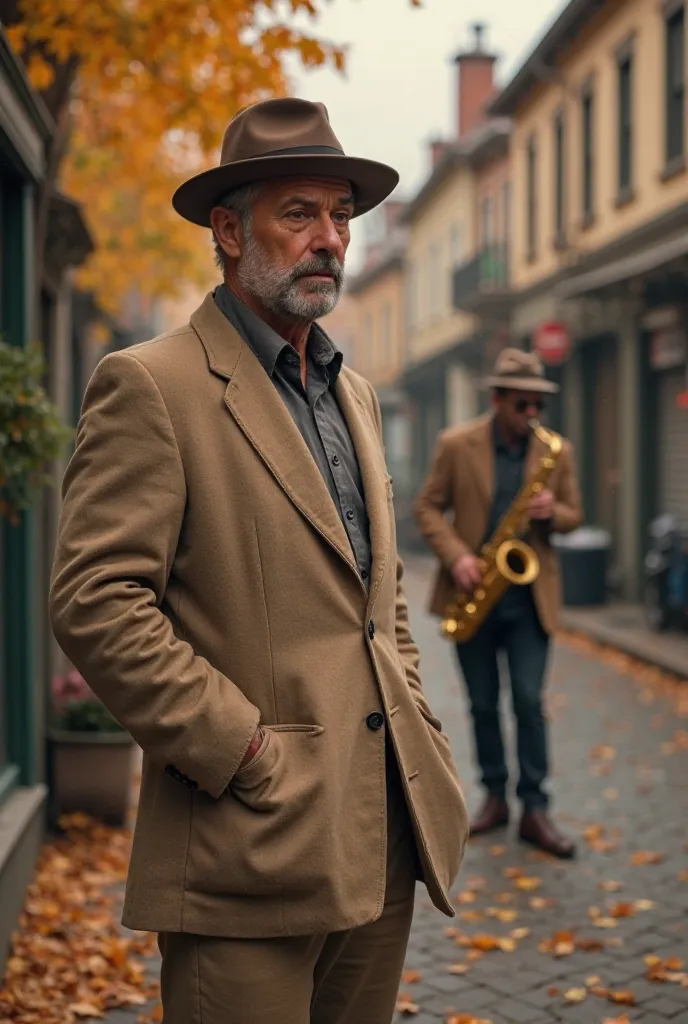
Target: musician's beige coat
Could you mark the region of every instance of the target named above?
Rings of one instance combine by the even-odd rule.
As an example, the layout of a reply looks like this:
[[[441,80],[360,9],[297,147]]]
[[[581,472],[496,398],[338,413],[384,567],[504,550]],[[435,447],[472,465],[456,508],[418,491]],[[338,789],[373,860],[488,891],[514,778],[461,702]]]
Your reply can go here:
[[[392,497],[381,441],[379,408],[371,385],[343,369],[336,390],[360,460],[372,533],[373,566],[369,596],[357,573],[347,535],[316,465],[268,375],[208,296],[189,325],[144,345],[108,356],[98,366],[87,390],[75,453],[67,472],[50,602],[54,630],[61,645],[92,687],[143,748],[145,767],[123,920],[130,928],[250,937],[328,932],[361,925],[381,915],[385,886],[385,728],[375,731],[365,724],[371,712],[383,712],[398,755],[427,887],[436,906],[452,916],[448,892],[458,870],[467,833],[466,812],[446,736],[423,696],[397,561]],[[266,752],[226,791],[260,720],[270,731]]]
[[[465,425],[445,431],[439,436],[432,466],[416,502],[416,514],[420,529],[441,562],[430,600],[430,612],[441,617],[457,589],[448,570],[462,554],[478,551],[486,535],[494,488],[494,457],[492,433],[492,414]],[[555,630],[561,601],[559,567],[556,553],[550,542],[552,531],[564,533],[574,530],[582,521],[583,513],[570,442],[566,441],[548,484],[556,500],[553,519],[548,527],[534,522],[526,538],[540,558],[540,573],[533,587],[539,617],[545,630],[552,634]],[[533,472],[546,448],[538,438],[530,437],[525,476]]]

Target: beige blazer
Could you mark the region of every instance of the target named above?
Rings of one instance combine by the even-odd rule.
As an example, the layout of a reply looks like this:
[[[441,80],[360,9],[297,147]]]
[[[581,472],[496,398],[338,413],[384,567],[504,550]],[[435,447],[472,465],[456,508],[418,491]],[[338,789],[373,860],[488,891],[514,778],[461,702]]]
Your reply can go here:
[[[457,590],[449,571],[458,557],[465,553],[478,551],[485,537],[494,493],[494,455],[492,433],[492,417],[491,413],[462,426],[445,431],[439,435],[432,465],[415,504],[416,517],[420,530],[438,557],[440,565],[430,598],[430,612],[440,617]],[[532,587],[540,622],[549,634],[555,631],[561,602],[559,566],[556,552],[551,543],[551,532],[567,533],[579,526],[583,517],[580,495],[570,442],[566,441],[548,484],[555,497],[554,516],[549,526],[533,521],[526,539],[532,544],[540,559],[540,574]],[[525,476],[532,474],[547,447],[532,435],[528,448]]]
[[[448,891],[458,872],[468,830],[465,807],[447,739],[423,695],[397,558],[392,497],[381,440],[380,412],[372,386],[344,368],[336,392],[358,453],[371,527],[373,562],[369,593],[358,575],[344,527],[313,459],[269,377],[209,296],[184,328],[102,359],[87,387],[74,455],[67,471],[50,600],[55,635],[72,662],[144,750],[143,777],[123,919],[129,928],[246,937],[306,934],[360,926],[380,916],[386,887],[385,732],[389,729],[398,760],[427,888],[438,909],[453,916]],[[265,753],[229,786],[259,721],[271,734]],[[386,726],[376,731],[366,724],[371,713],[383,713]]]

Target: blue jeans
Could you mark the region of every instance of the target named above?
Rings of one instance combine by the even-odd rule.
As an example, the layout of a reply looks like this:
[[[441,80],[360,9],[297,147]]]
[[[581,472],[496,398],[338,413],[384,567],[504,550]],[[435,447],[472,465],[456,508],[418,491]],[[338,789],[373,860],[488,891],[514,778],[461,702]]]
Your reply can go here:
[[[475,748],[481,771],[481,781],[489,792],[501,797],[505,796],[508,777],[499,713],[500,682],[498,652],[504,651],[509,671],[513,708],[517,725],[517,749],[520,773],[516,793],[526,809],[547,807],[548,798],[542,787],[548,773],[547,732],[542,703],[544,680],[550,644],[538,618],[530,588],[525,588],[517,594],[507,593],[508,600],[500,602],[472,639],[457,647],[458,658],[468,693],[474,729]]]

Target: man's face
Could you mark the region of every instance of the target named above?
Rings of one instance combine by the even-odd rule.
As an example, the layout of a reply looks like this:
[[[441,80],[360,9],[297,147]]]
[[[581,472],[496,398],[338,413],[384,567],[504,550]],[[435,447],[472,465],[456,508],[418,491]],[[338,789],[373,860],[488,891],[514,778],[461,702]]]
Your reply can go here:
[[[539,419],[544,408],[543,394],[535,391],[529,391],[507,390],[504,394],[495,394],[494,403],[499,421],[506,431],[516,436],[523,437],[528,433],[530,419]]]
[[[351,187],[346,181],[336,179],[296,178],[262,184],[250,215],[239,222],[237,234],[238,258],[234,264],[237,284],[272,313],[285,318],[309,322],[330,313],[338,301],[344,281],[344,258],[350,240],[349,223],[355,207]]]

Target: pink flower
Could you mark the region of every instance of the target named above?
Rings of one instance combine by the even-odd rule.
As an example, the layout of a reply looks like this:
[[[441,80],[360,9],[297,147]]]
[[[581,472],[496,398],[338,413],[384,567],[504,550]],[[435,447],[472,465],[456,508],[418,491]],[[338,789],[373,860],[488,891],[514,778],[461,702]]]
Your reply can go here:
[[[65,674],[54,676],[52,680],[52,692],[54,699],[58,702],[69,700],[84,700],[95,699],[93,692],[86,682],[81,674],[75,669],[72,669]]]

